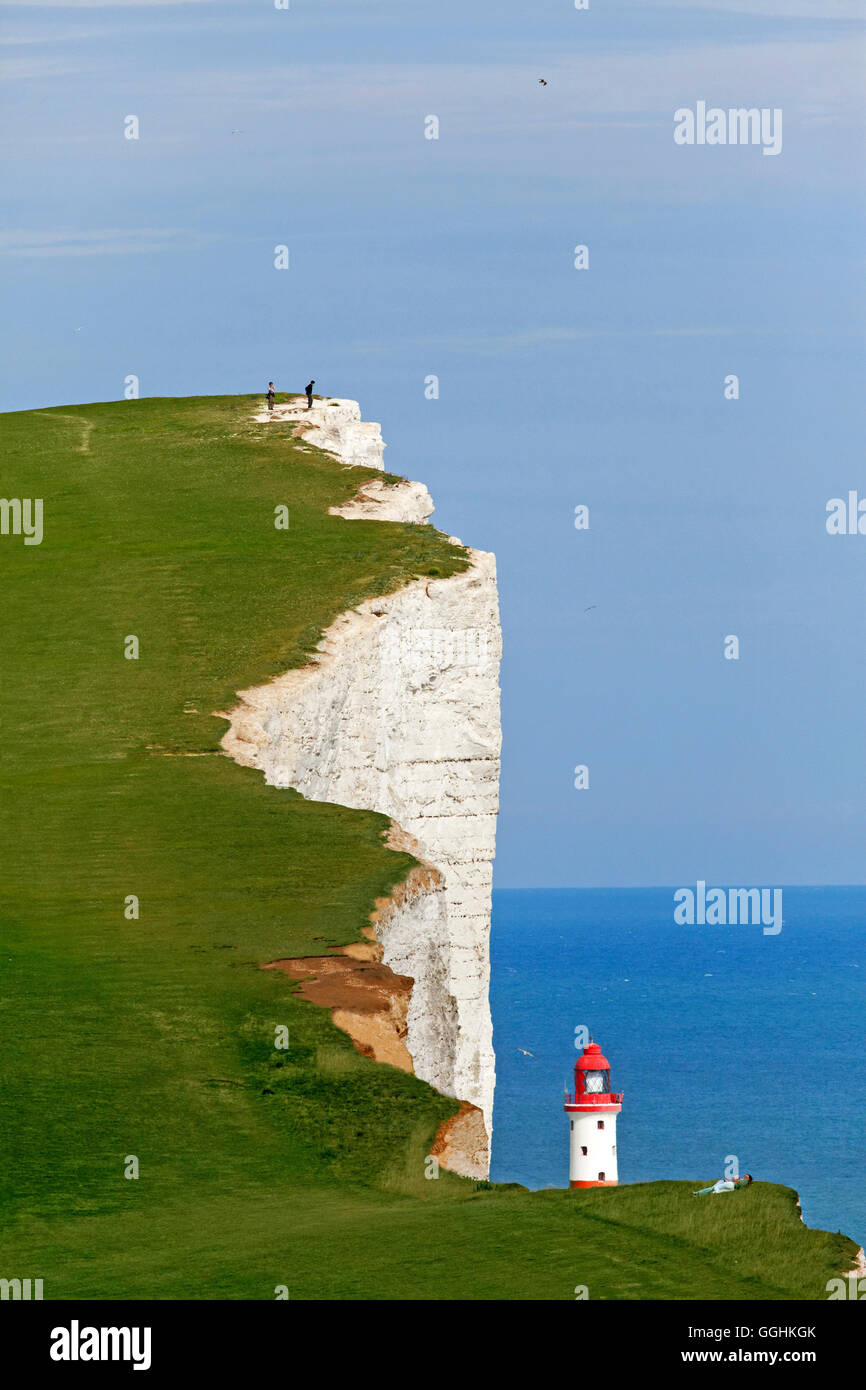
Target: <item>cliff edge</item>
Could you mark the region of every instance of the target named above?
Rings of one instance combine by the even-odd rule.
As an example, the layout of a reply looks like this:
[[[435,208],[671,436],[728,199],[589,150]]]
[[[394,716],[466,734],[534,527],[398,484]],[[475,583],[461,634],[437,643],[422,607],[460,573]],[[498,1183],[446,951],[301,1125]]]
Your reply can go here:
[[[421,580],[341,614],[325,633],[313,660],[267,684],[240,692],[221,746],[240,763],[260,769],[271,785],[295,788],[307,798],[385,813],[393,820],[393,834],[411,837],[412,851],[429,870],[422,890],[406,894],[375,914],[373,929],[382,965],[412,982],[402,1033],[415,1075],[465,1104],[438,1148],[443,1165],[469,1176],[487,1176],[495,1075],[489,996],[489,934],[501,739],[498,677],[501,643],[494,555],[469,549],[470,568],[450,578]],[[324,400],[309,410],[292,403],[254,417],[270,427],[290,426],[307,441],[327,449],[349,466],[384,467],[380,426],[363,422],[356,402]],[[331,511],[348,522],[356,518],[425,524],[434,507],[425,486],[372,480],[363,483],[353,501]]]

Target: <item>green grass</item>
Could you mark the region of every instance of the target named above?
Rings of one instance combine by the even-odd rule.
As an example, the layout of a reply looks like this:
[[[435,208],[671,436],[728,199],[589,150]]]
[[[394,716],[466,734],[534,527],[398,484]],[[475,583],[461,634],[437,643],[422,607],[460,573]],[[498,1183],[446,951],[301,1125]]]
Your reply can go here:
[[[296,998],[287,977],[257,967],[279,956],[312,954],[357,939],[375,898],[406,876],[413,860],[384,847],[385,817],[302,800],[219,755],[218,744],[235,691],[302,662],[338,612],[422,575],[455,573],[466,555],[433,529],[329,517],[373,471],[344,468],[279,427],[252,423],[257,397],[106,403],[2,416],[2,496],[44,498],[46,538],[38,547],[0,536],[4,613],[0,654],[0,833],[4,845],[0,950],[0,1277],[43,1277],[46,1297],[267,1298],[283,1283],[295,1298],[568,1298],[584,1283],[593,1298],[823,1298],[826,1280],[853,1262],[854,1243],[800,1225],[790,1191],[762,1184],[722,1199],[691,1199],[691,1184],[664,1183],[583,1193],[482,1190],[447,1173],[426,1182],[423,1162],[437,1127],[456,1107],[410,1075],[362,1059],[325,1011]],[[291,1049],[274,1051],[274,1028],[289,1025]],[[290,506],[290,530],[274,529],[274,507]],[[140,660],[123,659],[124,638],[139,637]],[[126,1155],[137,1155],[140,1178],[123,1178]],[[125,918],[124,899],[139,896],[140,919]]]

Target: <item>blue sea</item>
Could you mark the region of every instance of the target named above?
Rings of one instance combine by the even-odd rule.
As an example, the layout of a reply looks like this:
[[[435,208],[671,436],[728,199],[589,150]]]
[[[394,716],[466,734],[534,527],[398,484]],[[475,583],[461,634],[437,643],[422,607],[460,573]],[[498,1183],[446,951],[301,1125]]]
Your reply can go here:
[[[672,888],[496,891],[492,935],[492,997],[497,1068],[492,1177],[537,1188],[568,1184],[568,1135],[561,1094],[573,1081],[575,1028],[588,1027],[611,1063],[612,1088],[625,1094],[617,1135],[620,1184],[676,1177],[705,1184],[723,1174],[727,1156],[736,1154],[741,1172],[797,1189],[807,1225],[842,1232],[866,1244],[866,888],[784,888],[782,931],[765,937],[760,926],[675,926]]]

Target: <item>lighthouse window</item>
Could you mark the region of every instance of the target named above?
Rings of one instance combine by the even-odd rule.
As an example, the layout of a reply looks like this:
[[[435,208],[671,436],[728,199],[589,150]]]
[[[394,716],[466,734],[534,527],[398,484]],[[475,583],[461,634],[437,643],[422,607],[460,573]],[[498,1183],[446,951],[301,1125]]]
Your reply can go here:
[[[605,1126],[604,1121],[600,1119],[597,1123],[597,1127],[599,1130],[603,1130]]]
[[[581,1155],[586,1157],[587,1153],[587,1147],[585,1146],[581,1146]]]
[[[598,1173],[598,1180],[602,1182],[606,1181],[605,1180],[605,1174],[603,1171]]]
[[[606,1093],[610,1091],[610,1080],[609,1071],[605,1069],[596,1071],[587,1071],[584,1075],[584,1088],[586,1093]]]

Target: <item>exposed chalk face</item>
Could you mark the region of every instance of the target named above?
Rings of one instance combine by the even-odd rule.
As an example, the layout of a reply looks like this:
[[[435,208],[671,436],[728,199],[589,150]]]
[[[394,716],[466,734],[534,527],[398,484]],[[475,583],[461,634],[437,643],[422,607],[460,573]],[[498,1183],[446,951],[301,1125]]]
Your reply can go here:
[[[470,550],[471,566],[465,573],[444,579],[423,580],[343,614],[330,626],[311,665],[241,694],[222,746],[241,762],[260,768],[271,785],[295,788],[310,799],[375,810],[388,815],[418,843],[417,855],[438,870],[443,882],[407,902],[378,926],[385,965],[415,981],[409,1006],[407,1043],[415,1073],[441,1091],[480,1108],[490,1136],[495,1070],[489,1002],[489,930],[501,744],[498,677],[501,645],[494,555]],[[384,488],[375,503],[385,520],[427,520],[418,484]]]
[[[434,510],[434,505],[426,486],[422,483],[405,481],[395,484],[388,484],[376,478],[361,486],[355,497],[340,506],[329,508],[329,513],[350,520],[358,519],[392,521],[419,524],[427,523]]]
[[[304,440],[336,455],[348,466],[361,466],[383,469],[384,442],[379,424],[362,421],[360,408],[357,402],[332,398],[315,401],[308,412],[305,397],[286,404],[275,406],[272,412],[265,410],[253,417],[259,423],[292,423],[301,425]]]

